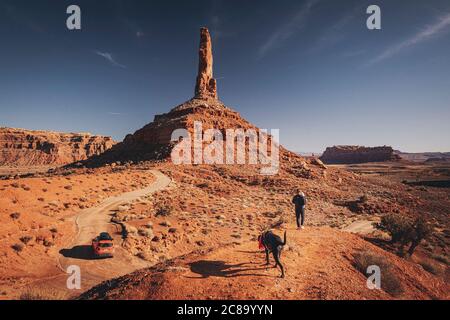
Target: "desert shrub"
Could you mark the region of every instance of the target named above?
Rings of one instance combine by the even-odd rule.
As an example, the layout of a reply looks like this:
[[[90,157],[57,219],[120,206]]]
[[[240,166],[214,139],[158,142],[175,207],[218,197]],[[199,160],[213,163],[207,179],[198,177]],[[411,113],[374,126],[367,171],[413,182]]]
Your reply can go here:
[[[408,251],[409,255],[413,254],[417,246],[419,245],[421,241],[430,237],[433,231],[433,227],[431,225],[427,223],[423,217],[419,217],[413,224],[413,232],[411,240],[411,245]]]
[[[380,223],[374,225],[376,228],[383,231],[388,233],[391,237],[391,243],[398,243],[402,241],[412,232],[411,227],[411,221],[406,217],[402,215],[398,214],[387,214],[382,217]]]
[[[361,203],[365,203],[368,202],[369,199],[367,195],[366,194],[362,195],[359,199],[360,204]]]
[[[58,229],[55,227],[54,227],[50,229],[50,232],[53,233],[58,233]]]
[[[153,230],[151,229],[138,229],[138,233],[140,236],[147,237],[151,239],[154,237]]]
[[[209,183],[205,182],[207,183],[203,183],[197,184],[197,187],[202,189],[207,188],[209,187]]]
[[[20,187],[19,183],[15,182],[10,185],[15,188],[19,188]]]
[[[262,184],[262,180],[259,176],[255,176],[255,177],[250,178],[248,182],[248,185],[253,186],[260,185]]]
[[[427,239],[432,234],[433,228],[430,224],[427,223],[423,217],[419,217],[415,221],[403,215],[397,214],[389,214],[382,217],[381,222],[375,225],[377,229],[387,232],[391,237],[391,242],[400,244],[400,252],[403,253],[403,250],[406,245],[410,244],[408,251],[409,255],[413,254],[416,248],[422,240]]]
[[[354,256],[354,267],[366,276],[367,276],[367,268],[372,265],[375,265],[379,267],[381,271],[381,288],[386,292],[393,296],[397,296],[403,293],[404,289],[400,281],[393,270],[392,266],[388,262],[385,257],[380,256],[368,250],[357,252]]]
[[[10,217],[14,220],[16,220],[20,218],[20,213],[16,212],[15,212],[11,214],[10,213]]]
[[[155,216],[167,216],[171,215],[173,209],[172,206],[168,205],[163,205],[159,207],[156,210]]]
[[[64,300],[65,298],[64,294],[50,289],[38,288],[27,288],[20,296],[20,300]]]
[[[50,247],[54,246],[54,243],[51,241],[47,239],[44,239],[43,244],[45,247]]]
[[[72,185],[68,185],[64,186],[64,189],[68,190],[72,190]]]
[[[17,243],[11,246],[11,248],[17,252],[21,252],[23,250],[24,246],[24,245],[20,243]]]
[[[20,241],[25,244],[26,244],[32,240],[34,238],[30,236],[24,236],[20,238]]]

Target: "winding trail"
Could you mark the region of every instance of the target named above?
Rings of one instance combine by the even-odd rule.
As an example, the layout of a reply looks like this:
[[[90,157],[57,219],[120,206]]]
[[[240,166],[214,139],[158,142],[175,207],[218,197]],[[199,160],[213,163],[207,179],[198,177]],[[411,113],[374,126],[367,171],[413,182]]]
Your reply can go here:
[[[120,206],[168,187],[172,180],[157,170],[150,170],[150,173],[155,177],[155,181],[151,185],[146,188],[129,192],[113,197],[107,198],[98,206],[81,211],[76,217],[77,233],[74,239],[70,245],[60,251],[57,261],[59,268],[65,273],[59,276],[56,276],[53,280],[49,279],[45,280],[45,285],[60,290],[68,290],[66,287],[66,282],[69,275],[66,272],[67,268],[72,265],[80,266],[81,276],[81,290],[70,290],[68,296],[79,294],[80,291],[84,291],[101,282],[106,280],[130,273],[138,269],[150,266],[147,262],[129,254],[126,250],[121,247],[122,240],[120,227],[110,221],[115,210]],[[91,240],[100,233],[105,231],[109,232],[113,236],[115,245],[115,253],[113,258],[107,259],[94,259],[92,255],[91,246]]]

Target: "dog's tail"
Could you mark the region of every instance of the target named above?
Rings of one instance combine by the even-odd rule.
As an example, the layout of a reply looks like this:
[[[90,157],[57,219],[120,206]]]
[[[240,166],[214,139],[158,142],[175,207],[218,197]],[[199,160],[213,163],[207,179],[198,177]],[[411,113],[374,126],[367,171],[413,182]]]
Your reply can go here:
[[[287,233],[285,229],[284,235],[284,239],[283,246],[286,245],[287,241]]]

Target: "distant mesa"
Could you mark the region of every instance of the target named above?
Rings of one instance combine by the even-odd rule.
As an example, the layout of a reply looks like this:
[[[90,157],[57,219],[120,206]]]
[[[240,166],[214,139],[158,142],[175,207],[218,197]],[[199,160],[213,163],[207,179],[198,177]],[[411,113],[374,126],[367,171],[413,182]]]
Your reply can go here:
[[[325,164],[353,164],[375,162],[397,161],[401,159],[399,156],[395,154],[393,148],[389,146],[370,147],[358,146],[335,146],[331,147],[328,147],[320,158]]]
[[[431,157],[424,161],[427,163],[446,163],[450,162],[450,157]]]
[[[424,162],[428,163],[441,162],[450,162],[450,152],[431,152],[411,153],[403,152],[396,150],[395,152],[398,156],[404,160],[416,162]]]
[[[21,129],[1,127],[0,130],[0,166],[37,166],[62,165],[86,159],[92,156],[101,154],[112,147],[115,143],[111,137],[99,136],[95,136],[88,133],[66,133],[47,131],[36,131]]]

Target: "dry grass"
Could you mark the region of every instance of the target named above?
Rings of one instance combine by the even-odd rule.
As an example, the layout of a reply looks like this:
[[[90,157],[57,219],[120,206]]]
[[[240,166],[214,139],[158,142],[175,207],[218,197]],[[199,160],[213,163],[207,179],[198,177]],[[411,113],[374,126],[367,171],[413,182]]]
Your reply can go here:
[[[395,274],[392,267],[385,258],[367,250],[358,252],[354,256],[354,264],[357,269],[362,273],[367,276],[367,268],[372,265],[375,265],[379,267],[381,271],[381,288],[385,291],[393,296],[398,296],[402,294],[404,290],[401,283]]]
[[[439,264],[427,261],[422,261],[418,263],[423,267],[424,270],[437,276],[441,276],[443,272],[443,271]]]
[[[449,263],[450,265],[448,257],[444,255],[435,254],[434,256],[433,254],[433,257],[434,259],[447,265],[448,267]]]
[[[20,296],[20,300],[64,300],[66,299],[65,295],[61,292],[58,292],[50,289],[40,288],[27,288]]]

